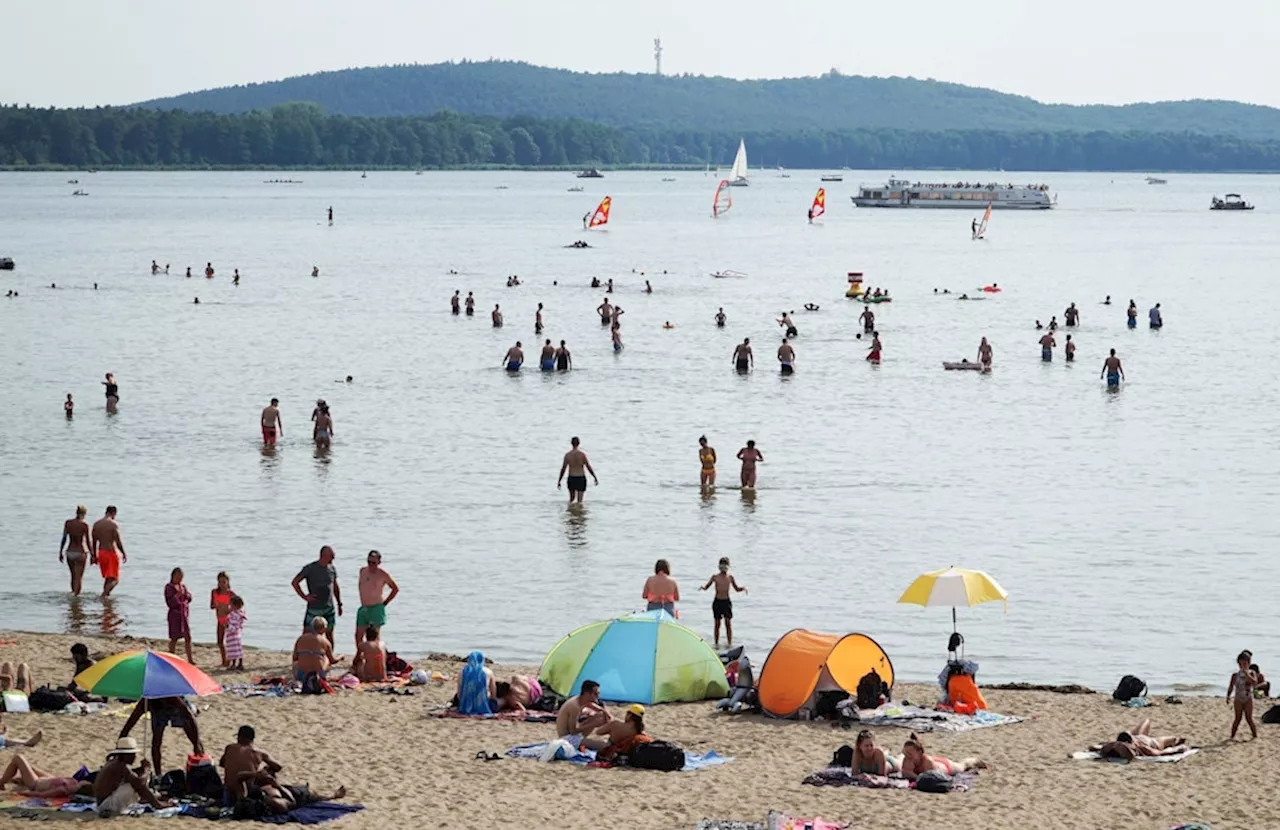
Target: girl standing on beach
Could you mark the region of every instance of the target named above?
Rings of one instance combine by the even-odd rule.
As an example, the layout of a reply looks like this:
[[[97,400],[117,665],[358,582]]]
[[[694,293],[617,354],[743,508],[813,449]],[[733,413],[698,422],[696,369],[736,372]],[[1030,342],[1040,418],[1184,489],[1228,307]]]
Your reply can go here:
[[[1232,675],[1227,692],[1227,696],[1234,706],[1234,717],[1230,737],[1234,741],[1242,718],[1246,720],[1254,739],[1258,738],[1253,716],[1253,690],[1257,682],[1256,676],[1251,668],[1252,654],[1247,650],[1240,653],[1237,658],[1238,670]]]
[[[243,599],[237,595],[233,595],[229,602],[230,608],[225,625],[225,658],[230,662],[226,664],[232,669],[243,670],[242,628],[247,617],[243,611],[244,605]]]
[[[168,608],[169,652],[174,653],[179,638],[185,641],[185,650],[187,662],[194,665],[191,635],[189,625],[189,613],[192,596],[189,590],[183,583],[183,572],[181,568],[175,568],[171,573],[171,579],[164,589],[165,602]]]
[[[232,601],[234,594],[231,589],[229,575],[225,571],[217,573],[217,587],[211,591],[209,608],[215,611],[217,626],[217,642],[220,654],[222,668],[228,667],[228,654],[225,644],[225,638]]]

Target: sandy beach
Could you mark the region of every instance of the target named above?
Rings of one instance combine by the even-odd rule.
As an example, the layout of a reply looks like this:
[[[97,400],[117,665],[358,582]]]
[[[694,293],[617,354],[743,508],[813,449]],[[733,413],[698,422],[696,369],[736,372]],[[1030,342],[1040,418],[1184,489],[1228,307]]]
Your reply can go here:
[[[367,811],[339,820],[343,827],[407,826],[456,827],[620,827],[648,830],[688,829],[704,818],[761,820],[769,809],[850,822],[853,827],[892,830],[937,826],[991,830],[1033,828],[1164,828],[1196,819],[1219,829],[1280,827],[1280,808],[1271,791],[1280,766],[1266,725],[1258,742],[1226,743],[1231,711],[1223,698],[1185,698],[1185,704],[1126,710],[1104,695],[987,691],[992,710],[1025,718],[1024,723],[957,734],[932,733],[923,736],[930,753],[981,757],[991,764],[972,791],[938,796],[904,791],[813,787],[800,784],[856,733],[832,729],[829,724],[773,721],[754,716],[717,716],[711,703],[654,705],[646,718],[650,733],[695,751],[714,750],[735,759],[729,765],[685,774],[592,769],[507,758],[485,763],[474,759],[480,750],[502,754],[510,746],[548,739],[553,725],[445,720],[425,717],[426,709],[446,703],[452,687],[428,685],[409,698],[353,690],[326,697],[243,698],[228,694],[201,698],[199,724],[208,752],[216,758],[242,723],[255,726],[259,743],[287,768],[281,779],[326,790],[341,783]],[[109,713],[83,716],[4,715],[11,735],[21,737],[43,728],[44,742],[25,752],[36,765],[69,775],[82,764],[98,765],[124,721]],[[1156,733],[1184,735],[1204,750],[1179,764],[1121,764],[1069,761],[1068,754],[1132,726],[1143,716],[1153,717]],[[3,632],[0,660],[29,662],[38,683],[63,684],[72,676],[69,649],[77,637]],[[224,684],[288,672],[287,654],[248,650],[244,673],[212,672]],[[94,654],[165,644],[157,641],[82,639]],[[895,688],[895,698],[929,705],[937,699],[937,687],[907,685]],[[165,766],[180,766],[189,747],[179,732],[169,731],[165,745]],[[877,729],[878,743],[897,750],[907,735],[906,729]],[[416,666],[457,676],[458,663],[412,659]],[[194,653],[198,664],[216,664],[216,649],[201,644]],[[498,677],[529,668],[496,666]],[[123,825],[151,826],[152,819],[125,819]]]

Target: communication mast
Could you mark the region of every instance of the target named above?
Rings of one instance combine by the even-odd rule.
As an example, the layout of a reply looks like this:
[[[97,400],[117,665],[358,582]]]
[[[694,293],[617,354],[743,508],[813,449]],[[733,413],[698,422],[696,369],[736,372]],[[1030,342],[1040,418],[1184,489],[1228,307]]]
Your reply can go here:
[[[655,71],[658,76],[662,76],[662,47],[660,38],[654,38],[654,48]]]

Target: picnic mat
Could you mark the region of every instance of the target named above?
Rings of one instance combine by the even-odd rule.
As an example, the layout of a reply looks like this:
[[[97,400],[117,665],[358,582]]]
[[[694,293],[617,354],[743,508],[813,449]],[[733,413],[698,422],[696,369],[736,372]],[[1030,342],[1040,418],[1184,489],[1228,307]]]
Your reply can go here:
[[[466,715],[459,713],[455,708],[429,710],[426,714],[430,717],[483,721],[492,720],[513,722],[544,723],[554,722],[557,717],[556,713],[527,710],[523,711],[506,711],[488,715]]]
[[[1021,722],[1021,718],[982,710],[970,716],[912,706],[901,706],[893,704],[887,704],[874,710],[859,710],[859,718],[862,726],[873,726],[907,728],[918,733],[941,731],[946,732],[964,732],[978,729],[1002,726]]]
[[[705,819],[696,824],[693,830],[809,830],[847,830],[848,824],[828,822],[820,818],[795,818],[777,811],[771,811],[765,822],[754,822],[735,820]]]
[[[1184,747],[1185,751],[1173,755],[1151,756],[1137,756],[1136,760],[1145,762],[1168,763],[1176,763],[1200,751],[1198,747]],[[1073,752],[1070,757],[1074,760],[1100,760],[1124,764],[1129,762],[1125,759],[1117,758],[1104,758],[1100,753],[1090,750]]]
[[[816,786],[842,787],[851,786],[878,789],[913,789],[912,783],[898,776],[889,777],[870,775],[854,776],[848,767],[827,767],[809,775],[801,783]],[[952,775],[952,792],[967,792],[973,788],[977,780],[977,771],[967,771]]]
[[[732,758],[720,755],[713,750],[703,754],[690,752],[685,750],[685,766],[679,771],[687,772],[725,764],[731,762]],[[543,742],[517,746],[507,750],[506,755],[509,757],[538,760],[551,744]],[[564,760],[576,765],[585,766],[596,763],[595,751],[579,749],[575,755],[566,758],[557,756],[556,760]]]

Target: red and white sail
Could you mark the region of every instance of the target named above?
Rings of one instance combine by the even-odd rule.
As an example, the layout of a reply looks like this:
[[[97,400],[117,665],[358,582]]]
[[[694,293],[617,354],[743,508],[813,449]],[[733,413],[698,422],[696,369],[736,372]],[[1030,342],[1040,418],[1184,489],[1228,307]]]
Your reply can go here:
[[[593,229],[604,226],[608,223],[611,209],[611,196],[605,196],[594,211],[588,224],[588,229]]]
[[[815,196],[810,209],[810,221],[818,218],[825,214],[825,188],[819,188]]]
[[[732,201],[729,180],[725,179],[720,181],[715,194],[715,198],[713,204],[713,218],[717,218],[727,212],[732,206]]]

